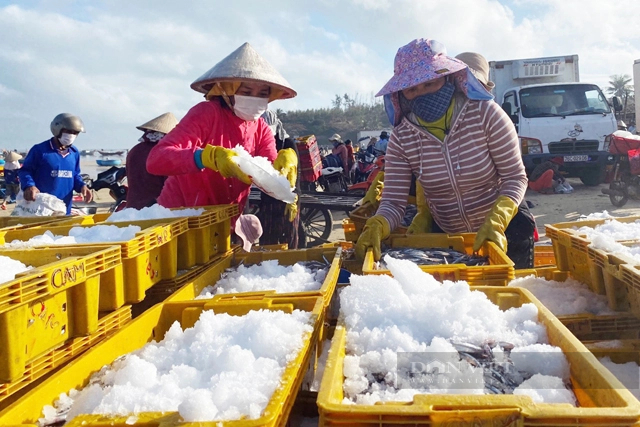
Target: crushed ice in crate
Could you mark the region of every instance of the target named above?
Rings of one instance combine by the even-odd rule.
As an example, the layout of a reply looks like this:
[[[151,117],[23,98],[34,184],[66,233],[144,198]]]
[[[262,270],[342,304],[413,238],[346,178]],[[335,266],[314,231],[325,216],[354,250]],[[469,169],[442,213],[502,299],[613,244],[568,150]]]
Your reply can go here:
[[[210,298],[214,295],[223,294],[260,291],[265,290],[274,290],[279,293],[302,292],[320,290],[330,265],[317,261],[309,261],[301,262],[288,266],[279,264],[278,260],[268,260],[258,264],[247,266],[242,264],[227,270],[215,284],[205,287],[196,299]]]
[[[531,275],[523,278],[518,278],[510,282],[508,286],[525,288],[534,294],[543,304],[547,308],[556,316],[568,315],[584,313],[589,313],[597,315],[610,315],[616,313],[608,307],[607,297],[603,295],[598,295],[591,291],[587,285],[570,278],[563,282],[548,280]]]
[[[17,274],[27,271],[33,267],[25,265],[25,264],[17,260],[12,259],[11,257],[5,256],[0,256],[0,284],[10,281],[14,280]]]
[[[90,227],[74,227],[69,230],[69,234],[65,236],[55,235],[49,230],[45,231],[42,235],[35,236],[26,241],[16,240],[4,245],[4,247],[13,248],[21,248],[42,246],[55,245],[70,245],[80,243],[119,242],[131,240],[141,231],[141,227],[133,225],[122,227],[118,227],[114,225],[98,225]]]
[[[541,394],[541,398],[575,404],[574,393],[566,388],[569,382],[568,363],[560,348],[549,346],[545,327],[538,322],[538,311],[535,305],[530,303],[504,311],[490,301],[484,293],[472,290],[466,282],[439,282],[423,271],[414,263],[385,256],[385,261],[394,276],[379,275],[360,276],[351,274],[351,286],[344,288],[340,295],[341,317],[347,329],[346,355],[344,359],[344,383],[345,403],[366,404],[388,401],[411,401],[415,394],[433,393],[456,394],[477,394],[512,393],[537,375],[543,376],[530,384],[556,386],[561,383],[568,393]],[[420,364],[415,363],[414,355],[420,358]],[[536,360],[544,360],[544,369]],[[446,370],[449,365],[458,368]]]
[[[158,219],[184,217],[199,216],[206,210],[202,208],[189,208],[174,210],[164,207],[158,204],[155,204],[149,207],[145,207],[139,210],[132,208],[127,208],[111,214],[105,222],[119,222]]]
[[[256,419],[261,416],[272,395],[281,384],[282,376],[288,364],[295,360],[304,343],[304,339],[312,332],[311,313],[298,310],[288,313],[280,311],[254,310],[242,316],[232,316],[224,313],[216,314],[212,311],[204,311],[193,327],[183,330],[178,322],[174,322],[161,342],[150,342],[140,349],[117,359],[110,365],[104,367],[91,378],[89,385],[80,391],[73,390],[67,395],[62,393],[54,408],[47,406],[43,409],[44,418],[40,419],[42,426],[63,420],[68,421],[81,414],[102,414],[135,417],[144,412],[178,412],[185,422]]]

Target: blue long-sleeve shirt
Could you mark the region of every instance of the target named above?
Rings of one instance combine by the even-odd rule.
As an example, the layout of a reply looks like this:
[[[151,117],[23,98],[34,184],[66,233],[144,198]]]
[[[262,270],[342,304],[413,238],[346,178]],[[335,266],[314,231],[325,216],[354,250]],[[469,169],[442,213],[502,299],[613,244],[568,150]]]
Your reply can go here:
[[[78,150],[73,146],[69,147],[66,153],[62,154],[56,149],[52,138],[32,147],[25,159],[22,167],[19,171],[20,184],[22,190],[32,186],[37,187],[40,192],[51,194],[64,201],[67,207],[67,216],[71,213],[73,191],[80,192],[85,184],[80,175],[80,156]]]

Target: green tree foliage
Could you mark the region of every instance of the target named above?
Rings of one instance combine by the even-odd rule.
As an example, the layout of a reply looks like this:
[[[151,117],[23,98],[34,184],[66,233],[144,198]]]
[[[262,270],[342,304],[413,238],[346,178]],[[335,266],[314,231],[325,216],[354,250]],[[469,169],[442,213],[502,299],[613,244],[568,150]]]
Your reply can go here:
[[[293,136],[300,136],[314,134],[321,144],[328,144],[328,138],[335,133],[341,134],[343,140],[350,139],[355,140],[358,131],[365,130],[375,130],[390,127],[381,99],[371,96],[369,101],[363,101],[359,95],[352,96],[345,94],[341,96],[336,94],[335,98],[331,102],[331,107],[326,108],[290,111],[278,115],[288,133]]]
[[[626,74],[622,75],[614,75],[610,76],[609,87],[605,90],[609,93],[615,96],[619,96],[623,100],[622,121],[626,120],[627,116],[627,107],[630,100],[633,101],[634,93],[633,86],[631,85],[632,79],[629,75]]]

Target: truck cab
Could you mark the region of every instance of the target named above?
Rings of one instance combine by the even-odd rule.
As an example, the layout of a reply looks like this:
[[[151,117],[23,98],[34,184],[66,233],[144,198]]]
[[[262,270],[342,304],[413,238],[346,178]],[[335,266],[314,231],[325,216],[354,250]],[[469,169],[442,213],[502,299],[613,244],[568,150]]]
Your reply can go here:
[[[494,93],[496,99],[511,118],[519,135],[522,157],[528,174],[545,160],[560,157],[564,160],[560,170],[565,176],[579,177],[585,185],[599,185],[604,179],[607,165],[613,163],[613,156],[607,152],[611,135],[617,128],[616,117],[598,85],[579,81],[578,55],[498,61],[490,61],[490,79],[495,82]],[[614,102],[616,111],[622,108],[619,102]]]
[[[597,85],[585,83],[557,83],[532,85],[510,88],[505,91],[502,102],[502,107],[512,119],[519,135],[521,152],[528,173],[539,164],[554,157],[563,157],[563,172],[568,176],[579,177],[585,185],[599,185],[604,177],[606,166],[612,163],[613,158],[608,152],[610,136],[617,128],[616,118],[604,95]]]

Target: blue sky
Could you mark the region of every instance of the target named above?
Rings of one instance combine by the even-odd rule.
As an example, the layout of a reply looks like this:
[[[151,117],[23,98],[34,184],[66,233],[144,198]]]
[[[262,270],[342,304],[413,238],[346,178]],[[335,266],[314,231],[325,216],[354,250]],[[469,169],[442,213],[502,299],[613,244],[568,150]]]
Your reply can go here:
[[[447,0],[327,0],[215,1],[113,0],[107,1],[33,0],[17,2],[0,1],[0,127],[2,134],[0,148],[26,148],[50,137],[49,122],[59,112],[70,112],[83,118],[88,132],[77,139],[79,148],[130,148],[141,135],[134,127],[169,110],[179,118],[203,97],[189,88],[190,83],[247,40],[284,75],[299,94],[295,99],[273,103],[272,107],[287,110],[329,107],[336,94],[356,95],[362,100],[370,100],[392,75],[394,54],[399,47],[418,37],[433,38],[447,45],[450,56],[465,51],[478,51],[491,60],[579,54],[581,79],[606,87],[611,74],[632,74],[633,60],[640,58],[640,26],[625,24],[625,17],[640,16],[640,3],[636,0],[603,1],[599,0]]]

